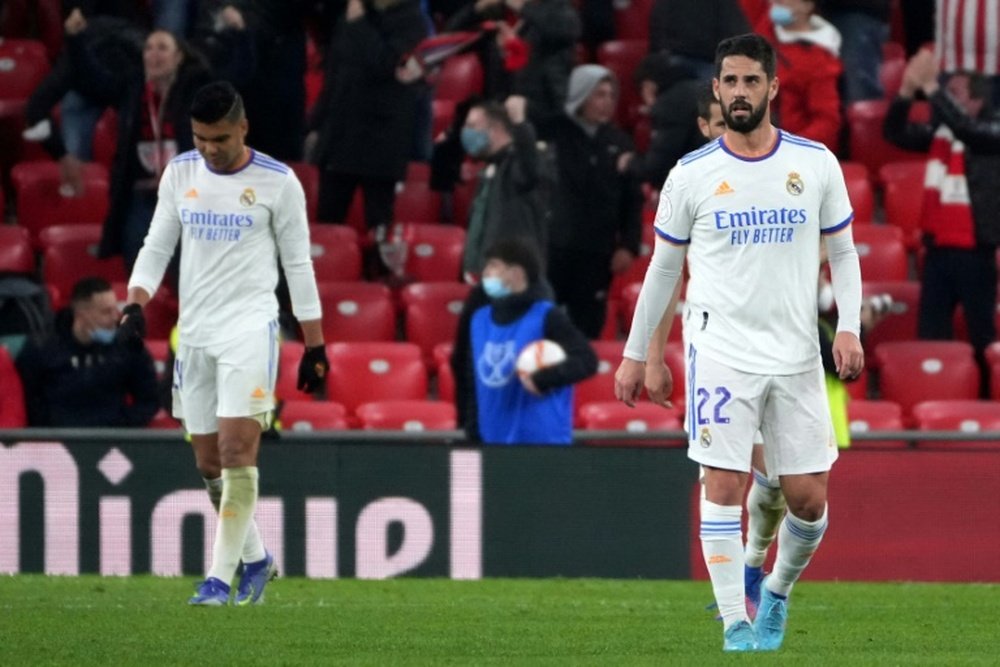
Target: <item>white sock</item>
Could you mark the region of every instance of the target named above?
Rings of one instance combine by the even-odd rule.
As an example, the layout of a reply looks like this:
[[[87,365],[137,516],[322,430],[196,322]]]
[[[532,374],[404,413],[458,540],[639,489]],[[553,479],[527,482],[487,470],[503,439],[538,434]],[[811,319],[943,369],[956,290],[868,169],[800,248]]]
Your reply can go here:
[[[255,520],[251,519],[247,532],[247,537],[243,546],[242,557],[243,564],[257,562],[266,558],[266,551]],[[211,479],[203,478],[211,502],[218,515],[221,502],[223,483],[221,478]]]
[[[794,584],[808,564],[822,539],[828,524],[826,507],[824,513],[817,521],[811,522],[795,517],[791,512],[787,513],[779,529],[778,548],[774,570],[765,582],[768,590],[780,596],[788,596]]]
[[[707,500],[701,500],[701,520],[700,535],[704,559],[710,576],[716,601],[726,629],[735,623],[744,620],[749,621],[745,606],[744,579],[744,560],[741,523],[742,507],[718,505]]]
[[[258,493],[258,468],[252,467],[224,468],[222,472],[223,489],[213,551],[213,563],[208,573],[208,577],[214,577],[229,585],[235,573],[246,538],[249,526],[252,522]]]
[[[762,567],[766,559],[769,548],[776,538],[778,526],[786,508],[786,503],[779,484],[773,487],[765,476],[754,469],[751,488],[746,501],[748,516],[745,556],[745,562],[748,567]]]

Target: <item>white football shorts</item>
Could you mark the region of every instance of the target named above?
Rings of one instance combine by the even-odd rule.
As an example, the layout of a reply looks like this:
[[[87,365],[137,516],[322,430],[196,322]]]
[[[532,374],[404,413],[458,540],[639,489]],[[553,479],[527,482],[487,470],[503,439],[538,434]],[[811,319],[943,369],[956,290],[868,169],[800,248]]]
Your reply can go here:
[[[689,435],[688,457],[701,464],[723,469],[750,472],[753,443],[763,440],[765,461],[769,477],[827,471],[838,456],[825,388],[822,365],[801,374],[772,376],[744,373],[699,354],[695,348],[689,344],[686,365],[687,392],[686,425]]]
[[[243,334],[223,343],[207,347],[194,347],[181,342],[176,350],[173,377],[173,416],[182,420],[187,431],[198,435],[218,432],[218,417],[256,417],[273,409],[275,405],[274,392],[277,376],[279,352],[278,323],[273,321],[263,328]]]

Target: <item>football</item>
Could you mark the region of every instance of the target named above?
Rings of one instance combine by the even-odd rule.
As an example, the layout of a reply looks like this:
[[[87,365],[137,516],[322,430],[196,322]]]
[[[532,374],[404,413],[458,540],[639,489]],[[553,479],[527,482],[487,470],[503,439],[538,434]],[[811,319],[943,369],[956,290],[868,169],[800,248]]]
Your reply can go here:
[[[520,377],[529,376],[539,369],[551,366],[560,363],[566,359],[566,354],[562,346],[554,341],[546,339],[541,339],[530,343],[523,348],[519,354],[516,363],[517,372]]]

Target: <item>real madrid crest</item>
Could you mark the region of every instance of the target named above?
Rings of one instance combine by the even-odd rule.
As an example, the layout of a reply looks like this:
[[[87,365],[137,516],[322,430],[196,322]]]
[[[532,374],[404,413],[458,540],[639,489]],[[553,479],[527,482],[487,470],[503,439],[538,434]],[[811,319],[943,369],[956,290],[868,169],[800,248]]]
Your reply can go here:
[[[794,196],[800,196],[804,191],[804,184],[800,176],[797,172],[790,172],[786,184],[786,189],[788,193]]]
[[[699,438],[700,443],[703,448],[709,448],[712,442],[712,437],[710,431],[708,427],[702,427]]]
[[[240,204],[245,207],[250,207],[254,205],[256,201],[255,192],[252,188],[246,188],[242,193],[239,198]]]

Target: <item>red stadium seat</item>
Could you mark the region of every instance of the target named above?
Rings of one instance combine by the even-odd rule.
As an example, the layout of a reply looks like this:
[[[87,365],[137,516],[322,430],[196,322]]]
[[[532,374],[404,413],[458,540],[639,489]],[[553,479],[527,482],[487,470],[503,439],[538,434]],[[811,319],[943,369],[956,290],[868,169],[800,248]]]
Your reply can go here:
[[[48,56],[44,43],[35,40],[0,38],[0,99],[8,99],[27,100],[48,73],[50,68]]]
[[[644,433],[649,431],[682,429],[682,416],[675,410],[667,409],[649,402],[641,401],[631,408],[620,402],[613,401],[593,402],[582,407],[583,428],[587,430],[619,430],[631,433]],[[631,440],[587,441],[587,445],[622,446],[682,446],[684,441],[672,441],[668,443],[658,439],[656,440]]]
[[[113,257],[102,259],[97,258],[96,253],[101,233],[101,226],[90,224],[88,225],[59,225],[43,229],[39,239],[43,249],[42,264],[42,279],[49,289],[53,302],[53,308],[57,309],[67,305],[73,285],[82,278],[90,276],[99,276],[111,283],[126,283],[127,279],[124,266],[120,257]]]
[[[23,428],[27,426],[27,416],[23,388],[19,375],[13,360],[6,347],[0,344],[0,386],[4,387],[0,394],[0,428],[9,429]]]
[[[429,183],[431,175],[431,167],[428,162],[414,161],[410,161],[407,166],[405,182],[412,182]]]
[[[357,282],[323,282],[318,284],[320,299],[323,306],[323,332],[327,342],[342,341],[393,341],[396,335],[396,315],[389,288],[379,283]]]
[[[35,259],[28,232],[24,227],[13,225],[5,225],[0,222],[0,273],[19,273],[32,274],[35,270]]]
[[[874,195],[867,167],[863,163],[843,161],[840,164],[842,169],[849,196],[854,212],[854,223],[865,224],[873,221],[874,213]]]
[[[169,360],[170,350],[170,344],[168,339],[160,339],[149,336],[147,331],[147,337],[144,342],[146,348],[153,360],[158,379],[163,379],[168,372],[172,377],[173,369],[167,366]]]
[[[405,181],[401,189],[397,190],[394,208],[394,216],[396,220],[409,223],[436,223],[441,222],[442,218],[440,193],[430,189],[428,181]]]
[[[918,281],[864,281],[863,286],[863,294],[866,298],[881,294],[889,294],[893,300],[893,304],[888,314],[866,333],[864,343],[867,350],[875,350],[881,343],[889,341],[908,341],[916,339],[920,286]],[[877,367],[877,358],[870,353],[867,360],[872,367]]]
[[[297,400],[312,401],[312,396],[299,391],[297,387],[299,365],[304,353],[304,344],[299,341],[283,341],[280,346],[279,353],[278,374],[275,391],[276,398],[284,401]]]
[[[419,347],[412,343],[394,342],[347,342],[327,345],[330,368],[326,385],[328,398],[344,404],[350,416],[362,403],[380,400],[403,399],[414,399],[421,400],[427,398],[428,378]]]
[[[611,401],[614,397],[614,375],[621,361],[624,348],[624,341],[610,341],[600,340],[591,342],[591,346],[598,359],[598,367],[594,375],[579,382],[574,386],[574,424],[578,427],[583,426],[582,409],[590,403]]]
[[[880,393],[882,398],[899,403],[903,410],[904,419],[910,416],[914,405],[923,401],[956,399],[967,400],[975,399],[979,392],[979,372],[974,360],[972,348],[968,343],[953,341],[884,342],[875,348],[875,355],[878,360]]]
[[[654,0],[633,0],[621,8],[616,8],[614,17],[615,33],[618,39],[639,40],[649,40],[649,29],[650,15]],[[622,85],[626,85],[626,81],[632,80],[622,80]]]
[[[473,95],[480,95],[483,91],[484,76],[482,67],[477,56],[472,52],[447,58],[437,78],[434,90],[434,100],[449,100],[453,102],[460,102]]]
[[[875,431],[896,431],[903,430],[902,409],[897,403],[891,401],[869,400],[850,400],[847,405],[847,409],[851,434],[868,433]],[[872,448],[908,448],[908,443],[904,440],[860,440],[852,438],[851,448],[857,449]]]
[[[366,430],[388,430],[421,431],[452,430],[456,429],[456,415],[455,406],[449,402],[422,400],[383,400],[365,403],[357,407],[356,414],[361,423],[361,427]]]
[[[451,225],[424,223],[407,223],[400,226],[402,237],[407,243],[408,247],[404,270],[405,275],[419,282],[456,281],[461,277],[461,265],[465,242],[465,232],[463,228]]]
[[[917,429],[923,431],[958,431],[964,433],[974,433],[984,431],[1000,431],[1000,403],[995,401],[967,400],[934,400],[922,402],[914,406],[912,410]],[[929,440],[916,442],[919,449],[945,449],[959,447],[967,447],[1000,449],[1000,440]]]
[[[622,126],[631,127],[634,120],[634,109],[639,106],[640,101],[636,87],[632,82],[634,73],[639,63],[649,52],[648,41],[620,39],[601,43],[597,48],[596,57],[597,63],[611,70],[615,75],[620,83],[620,90],[617,113],[617,118]]]
[[[421,348],[424,360],[429,369],[434,367],[434,350],[437,344],[454,341],[460,314],[471,287],[465,283],[453,282],[428,282],[426,283],[413,283],[403,288],[400,295],[404,310],[404,327],[406,340],[415,343]]]
[[[314,222],[318,220],[318,205],[320,184],[319,171],[317,167],[311,163],[294,161],[287,163],[299,179],[304,191],[306,202],[306,209],[307,217],[309,222]]]
[[[432,137],[436,138],[442,134],[452,123],[455,112],[455,100],[447,99],[434,99],[432,102]]]
[[[53,162],[26,162],[15,165],[10,173],[17,199],[19,224],[25,227],[36,242],[42,229],[49,226],[63,224],[103,224],[108,211],[109,201],[109,187],[107,170],[101,164],[89,163],[84,165],[83,174],[84,191],[80,196],[66,197],[60,194],[59,164]]]
[[[339,403],[331,401],[317,401],[296,399],[283,401],[279,417],[283,431],[345,430],[349,428],[345,407]]]
[[[853,236],[860,261],[863,280],[870,281],[906,281],[909,273],[907,253],[902,230],[892,225],[859,225],[853,227]]]
[[[1000,400],[1000,341],[995,341],[986,348],[985,354],[986,362],[990,368],[990,398],[994,400]]]
[[[434,363],[437,376],[437,396],[439,400],[455,403],[455,381],[450,362],[453,345],[451,342],[438,344],[433,351]]]
[[[904,232],[904,241],[908,248],[915,249],[920,244],[924,183],[926,164],[925,159],[912,159],[904,161],[892,162],[882,165],[878,175],[884,186],[884,202],[886,223],[898,227]]]
[[[360,281],[362,269],[362,256],[357,233],[354,228],[340,224],[325,223],[310,225],[311,256],[317,281]]]
[[[879,68],[879,78],[883,88],[885,99],[890,100],[897,95],[901,85],[906,63],[905,46],[896,42],[885,42],[882,48],[882,61]]]
[[[902,150],[884,139],[882,127],[889,103],[885,100],[866,100],[850,103],[847,108],[847,120],[849,127],[849,151],[851,160],[865,164],[871,174],[877,174],[882,165],[889,162],[904,160],[923,159],[926,154]],[[910,117],[914,119],[926,118],[928,114],[926,103],[915,103]]]

